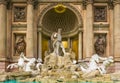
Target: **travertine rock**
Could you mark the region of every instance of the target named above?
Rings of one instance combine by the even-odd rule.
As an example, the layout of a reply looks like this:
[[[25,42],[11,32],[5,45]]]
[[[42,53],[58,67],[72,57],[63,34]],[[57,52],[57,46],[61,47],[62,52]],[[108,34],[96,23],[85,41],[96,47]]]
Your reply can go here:
[[[114,80],[119,80],[120,82],[120,71],[116,72],[110,75],[111,79]]]
[[[0,75],[0,82],[2,82],[6,80],[7,80],[7,75]]]
[[[101,74],[100,73],[98,70],[96,70],[88,73],[85,73],[81,76],[84,78],[93,78]]]

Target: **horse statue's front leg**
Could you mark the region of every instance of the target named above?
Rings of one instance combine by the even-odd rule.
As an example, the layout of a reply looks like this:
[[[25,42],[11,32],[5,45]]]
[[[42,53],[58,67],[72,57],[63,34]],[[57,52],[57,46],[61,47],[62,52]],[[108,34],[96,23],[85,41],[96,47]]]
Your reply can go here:
[[[9,69],[18,68],[18,64],[16,63],[14,63],[9,65],[8,64],[7,69]]]

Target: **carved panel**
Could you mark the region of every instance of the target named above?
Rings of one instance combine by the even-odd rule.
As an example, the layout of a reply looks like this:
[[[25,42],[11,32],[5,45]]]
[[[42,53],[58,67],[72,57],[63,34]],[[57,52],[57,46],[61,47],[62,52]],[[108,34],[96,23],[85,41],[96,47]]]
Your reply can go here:
[[[106,34],[95,34],[95,40],[94,45],[95,53],[96,53],[101,56],[104,56],[106,49],[107,42],[106,41]]]
[[[23,6],[19,5],[21,6],[17,5],[15,7],[14,5],[13,12],[13,18],[14,22],[26,22],[26,15],[27,9],[26,11],[26,6]]]
[[[16,56],[18,56],[22,53],[20,52],[24,52],[25,55],[26,53],[26,38],[25,34],[20,34],[16,33],[18,34],[14,34],[14,55]]]
[[[106,22],[107,20],[107,7],[105,6],[95,6],[94,9],[94,21],[97,22]]]

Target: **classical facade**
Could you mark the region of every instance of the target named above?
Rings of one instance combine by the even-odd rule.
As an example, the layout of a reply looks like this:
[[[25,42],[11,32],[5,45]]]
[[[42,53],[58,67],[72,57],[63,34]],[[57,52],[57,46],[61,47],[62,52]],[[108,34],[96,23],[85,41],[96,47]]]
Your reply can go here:
[[[102,56],[113,56],[115,61],[115,65],[112,69],[116,70],[120,69],[119,67],[120,65],[119,60],[120,62],[120,0],[0,0],[0,69],[2,70],[6,70],[6,66],[10,63],[17,61],[21,52],[25,53],[26,57],[30,58],[31,57],[40,58],[44,59],[45,54],[46,50],[47,52],[52,51],[51,48],[51,41],[50,37],[52,33],[56,31],[60,28],[62,29],[62,42],[65,48],[70,48],[75,52],[76,56],[76,60],[86,59],[87,61],[94,53],[98,53]]]

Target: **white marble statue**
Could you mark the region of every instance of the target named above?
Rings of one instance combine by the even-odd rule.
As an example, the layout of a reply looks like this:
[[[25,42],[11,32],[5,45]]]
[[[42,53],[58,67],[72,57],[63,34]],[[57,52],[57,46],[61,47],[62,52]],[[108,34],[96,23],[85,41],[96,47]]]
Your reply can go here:
[[[40,71],[43,64],[42,63],[42,59],[38,58],[36,66],[37,70]]]
[[[7,66],[7,70],[9,67],[10,69],[15,68],[25,69],[25,60],[27,60],[26,56],[25,58],[23,51],[20,55],[20,58],[18,59],[18,63],[14,63]]]
[[[98,67],[98,71],[99,70],[101,74],[106,74],[108,72],[106,70],[107,66],[108,66],[112,63],[114,62],[113,57],[112,56],[108,57],[105,61],[104,59],[103,64]]]
[[[30,72],[28,71],[34,71],[33,67],[34,69],[35,65],[36,59],[34,58],[32,58],[30,59],[29,60],[26,64],[25,69],[24,71]],[[33,68],[31,68],[32,66]]]
[[[59,48],[62,48],[62,50],[65,56],[66,51],[65,53],[65,49],[62,44],[62,40],[61,33],[61,29],[58,29],[58,32],[54,32],[51,37],[51,39],[53,42],[53,49],[54,49],[53,53],[56,53],[54,54],[59,55]]]
[[[111,56],[107,58],[105,57],[106,58],[101,57],[97,54],[94,54],[91,58],[88,65],[88,68],[84,68],[83,66],[80,66],[81,70],[85,73],[89,73],[96,70],[100,70],[99,71],[101,75],[106,73],[107,71],[106,70],[107,66],[113,62],[113,57],[111,57]],[[101,65],[99,64],[100,60],[103,62]]]
[[[106,60],[108,58],[103,58],[98,55],[99,54],[94,54],[91,58],[88,65],[88,68],[86,69],[82,66],[80,66],[81,70],[85,73],[87,73],[95,70],[98,69],[99,65],[97,64],[101,61],[99,60]]]
[[[18,68],[22,69],[24,71],[28,71],[26,72],[31,71],[32,71],[34,70],[30,67],[35,66],[35,63],[36,59],[35,58],[31,58],[29,59],[25,57],[23,51],[20,55],[20,58],[18,59],[18,63],[14,63],[7,66],[7,70],[9,67],[11,69],[15,67]]]

